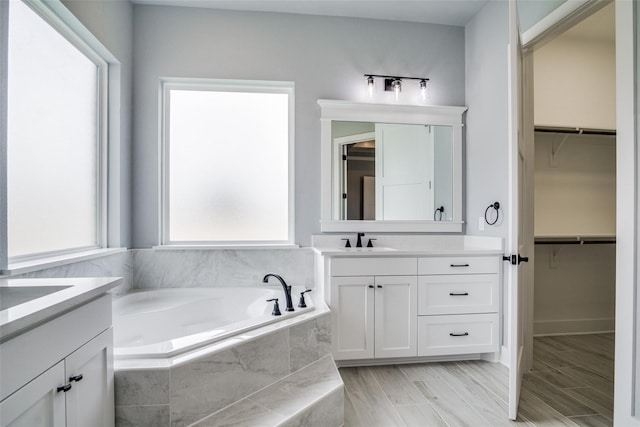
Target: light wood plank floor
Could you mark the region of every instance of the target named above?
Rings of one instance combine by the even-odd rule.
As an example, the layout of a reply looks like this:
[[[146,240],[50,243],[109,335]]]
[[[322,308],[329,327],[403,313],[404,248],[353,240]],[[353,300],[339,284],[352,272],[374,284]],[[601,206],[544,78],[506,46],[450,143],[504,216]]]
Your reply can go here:
[[[579,426],[596,427],[613,425],[613,390],[614,334],[592,334],[534,338],[534,369],[524,376],[518,422],[507,420],[508,370],[500,364],[478,361],[432,363],[350,368],[339,368],[345,384],[345,427],[440,426],[447,427],[468,426]]]

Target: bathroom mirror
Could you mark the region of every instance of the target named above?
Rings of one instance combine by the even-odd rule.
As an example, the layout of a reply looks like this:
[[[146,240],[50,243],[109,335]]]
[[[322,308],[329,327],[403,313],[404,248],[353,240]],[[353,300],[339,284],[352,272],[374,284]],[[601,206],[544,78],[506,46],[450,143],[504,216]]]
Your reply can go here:
[[[326,232],[378,231],[399,232],[462,232],[461,209],[461,171],[462,117],[466,107],[416,106],[389,105],[319,100],[322,111],[322,215],[321,231]]]

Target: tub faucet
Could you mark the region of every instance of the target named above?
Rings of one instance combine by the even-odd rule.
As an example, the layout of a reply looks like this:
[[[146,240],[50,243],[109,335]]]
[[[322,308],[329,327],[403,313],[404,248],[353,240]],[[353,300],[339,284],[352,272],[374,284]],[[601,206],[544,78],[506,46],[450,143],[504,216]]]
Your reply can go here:
[[[294,311],[291,295],[291,286],[286,284],[285,280],[281,276],[274,274],[270,273],[265,275],[263,279],[263,283],[267,283],[269,278],[269,277],[273,277],[280,281],[283,288],[286,300],[286,306],[285,311]]]

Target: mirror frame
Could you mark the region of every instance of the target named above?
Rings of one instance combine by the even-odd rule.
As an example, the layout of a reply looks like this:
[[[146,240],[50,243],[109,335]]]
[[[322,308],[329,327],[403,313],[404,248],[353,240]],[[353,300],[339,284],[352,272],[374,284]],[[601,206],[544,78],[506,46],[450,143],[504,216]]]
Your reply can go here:
[[[380,104],[321,99],[317,101],[321,109],[321,232],[462,232],[462,140],[463,116],[468,107],[442,106],[421,106]],[[332,127],[332,121],[346,121],[363,122],[452,126],[452,152],[453,221],[414,220],[336,220],[333,216],[334,212],[332,196],[335,186],[340,184],[334,182]]]

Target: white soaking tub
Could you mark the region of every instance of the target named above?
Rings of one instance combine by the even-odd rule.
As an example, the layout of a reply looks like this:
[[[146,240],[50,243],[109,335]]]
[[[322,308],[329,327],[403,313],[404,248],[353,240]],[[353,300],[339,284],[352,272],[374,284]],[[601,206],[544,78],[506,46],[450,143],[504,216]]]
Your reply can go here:
[[[291,291],[295,312],[285,312],[286,302],[282,286],[263,287],[172,288],[133,292],[117,299],[113,302],[114,348],[114,356],[116,360],[130,359],[171,358],[248,332],[276,322],[280,322],[314,310],[313,298],[306,292],[305,297],[307,308],[297,308],[302,287],[294,287]],[[272,316],[273,303],[265,300],[278,298],[282,316]]]

